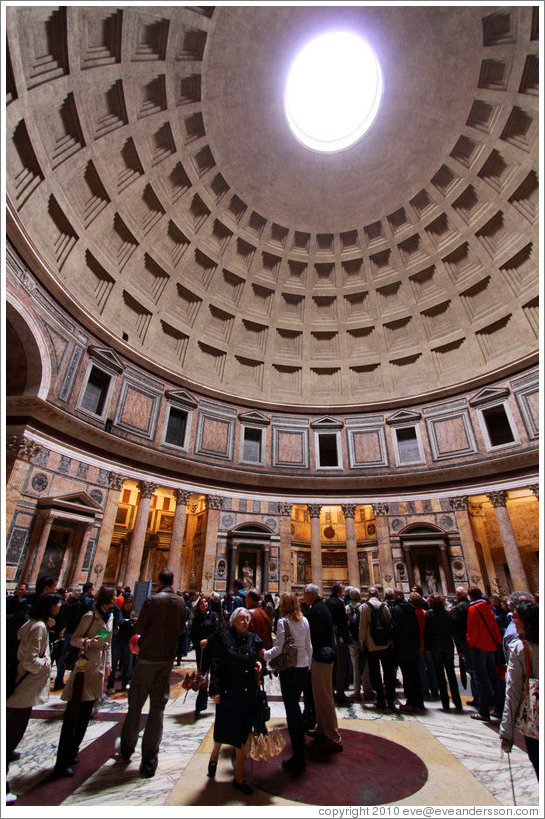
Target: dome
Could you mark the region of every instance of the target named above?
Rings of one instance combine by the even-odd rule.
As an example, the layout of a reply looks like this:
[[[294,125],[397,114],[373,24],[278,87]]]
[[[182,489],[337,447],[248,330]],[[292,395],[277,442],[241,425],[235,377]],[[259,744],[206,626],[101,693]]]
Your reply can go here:
[[[8,14],[7,174],[8,234],[53,294],[109,346],[180,384],[212,395],[287,408],[372,406],[450,394],[524,367],[537,359],[538,101],[537,17],[528,9],[463,6],[206,6],[108,7],[101,5],[66,9],[18,7]],[[337,28],[353,31],[370,43],[381,65],[384,85],[381,106],[370,130],[350,148],[326,155],[306,148],[292,135],[283,110],[286,75],[296,53],[312,37]],[[23,36],[31,20],[33,38]]]

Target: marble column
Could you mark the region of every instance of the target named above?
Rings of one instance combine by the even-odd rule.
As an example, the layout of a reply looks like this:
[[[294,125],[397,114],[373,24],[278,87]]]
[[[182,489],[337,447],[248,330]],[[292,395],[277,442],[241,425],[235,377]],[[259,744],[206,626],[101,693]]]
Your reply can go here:
[[[528,581],[508,511],[506,507],[507,496],[507,492],[499,490],[486,493],[494,508],[508,565],[514,590],[528,590],[529,586]]]
[[[282,502],[278,504],[280,516],[280,549],[279,592],[291,592],[292,582],[292,564],[291,541],[291,523],[292,503]]]
[[[158,485],[145,481],[139,481],[140,497],[134,527],[133,529],[125,577],[121,580],[122,586],[130,586],[132,591],[134,592],[135,583],[140,579],[140,572],[148,522],[149,511],[151,504],[151,499]]]
[[[469,518],[475,538],[475,544],[481,570],[484,581],[485,587],[484,591],[491,592],[493,583],[497,583],[498,577],[498,571],[491,554],[486,528],[486,518],[482,503],[476,503],[470,501],[468,505]],[[478,585],[478,577],[476,583],[472,583],[475,576],[469,575],[469,585]]]
[[[51,529],[55,519],[55,516],[48,512],[42,519],[42,525],[31,569],[27,580],[26,581],[31,587],[35,585],[43,559]]]
[[[355,521],[355,516],[356,504],[345,504],[341,506],[345,520],[348,576],[349,585],[359,589],[360,585],[359,569]]]
[[[442,544],[440,548],[442,564],[446,583],[446,594],[451,595],[455,594],[454,582],[448,552],[448,548],[446,544]]]
[[[469,501],[467,496],[458,496],[449,498],[450,505],[454,511],[460,538],[470,586],[482,586],[484,573],[480,564],[479,556],[468,511]]]
[[[6,532],[9,532],[14,515],[21,497],[21,487],[25,485],[32,459],[42,450],[41,446],[21,436],[12,435],[7,437],[6,446],[6,475],[5,510]]]
[[[310,517],[311,565],[311,582],[319,587],[321,594],[323,590],[323,571],[322,564],[321,541],[320,516],[321,508],[321,504],[308,504],[307,507]]]
[[[213,590],[216,555],[217,540],[217,536],[219,525],[219,515],[224,503],[224,498],[220,496],[208,495],[206,501],[208,512],[204,548],[202,572],[201,587],[202,591],[208,595]]]
[[[410,547],[407,543],[403,543],[403,547],[407,569],[408,581],[409,585],[409,589],[411,589],[415,586],[415,582],[414,569]]]
[[[235,542],[231,544],[230,553],[229,576],[229,585],[228,590],[233,592],[233,583],[236,578],[236,573],[238,558],[238,543]]]
[[[74,568],[70,580],[70,586],[78,586],[82,582],[81,575],[84,560],[91,532],[94,526],[95,520],[86,524],[82,524],[79,546],[75,547],[78,549]]]
[[[264,594],[268,591],[269,583],[270,557],[270,548],[268,545],[264,545],[262,555],[262,584],[261,593]]]
[[[173,573],[174,577],[173,586],[175,590],[180,588],[181,576],[181,567],[183,540],[185,524],[187,504],[192,493],[188,490],[174,489],[174,495],[176,504],[167,567]]]
[[[372,507],[375,518],[377,533],[377,537],[381,574],[384,588],[392,585],[395,576],[390,541],[387,516],[389,511],[389,505],[386,503],[374,503]]]
[[[106,567],[117,515],[118,508],[125,479],[124,476],[114,472],[110,472],[108,476],[109,488],[93,563],[90,579],[96,586],[101,585],[104,581],[104,572]]]

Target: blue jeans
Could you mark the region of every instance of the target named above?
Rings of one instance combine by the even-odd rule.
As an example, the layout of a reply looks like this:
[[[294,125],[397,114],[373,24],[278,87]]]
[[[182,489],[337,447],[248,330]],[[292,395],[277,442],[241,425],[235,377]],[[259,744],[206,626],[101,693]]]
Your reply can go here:
[[[422,692],[425,699],[429,697],[436,699],[439,696],[436,672],[430,655],[423,650],[419,651],[418,668]]]
[[[294,759],[301,763],[305,761],[305,736],[303,719],[299,703],[301,695],[307,683],[308,669],[307,667],[285,669],[279,675],[282,698],[284,703],[292,750],[292,755]]]
[[[503,711],[504,698],[501,684],[496,672],[495,651],[486,651],[473,647],[472,650],[474,671],[479,685],[480,702],[479,703],[479,713],[483,718],[488,720],[490,715],[490,701],[493,700],[497,716],[501,719]]]

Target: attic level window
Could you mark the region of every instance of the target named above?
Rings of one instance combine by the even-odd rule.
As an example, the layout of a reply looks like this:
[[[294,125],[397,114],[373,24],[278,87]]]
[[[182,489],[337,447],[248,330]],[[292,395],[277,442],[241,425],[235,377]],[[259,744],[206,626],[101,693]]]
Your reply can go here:
[[[290,129],[299,141],[312,150],[323,152],[335,152],[348,148],[359,140],[373,124],[379,109],[383,90],[382,72],[377,58],[373,50],[363,38],[351,31],[336,31],[323,34],[307,43],[294,59],[289,71],[284,100],[285,112]]]
[[[88,412],[98,416],[103,415],[112,377],[93,365],[91,368],[81,403],[81,408]]]
[[[327,467],[331,468],[339,466],[338,450],[337,445],[337,435],[326,433],[319,433],[318,436],[319,462],[319,467]]]
[[[184,447],[186,434],[188,413],[185,411],[174,407],[170,407],[164,441],[165,443],[180,447]]]
[[[245,426],[243,437],[243,445],[242,460],[247,462],[260,463],[262,458],[262,430]]]
[[[395,430],[400,461],[402,463],[410,463],[420,461],[421,457],[418,439],[415,427],[402,427]]]
[[[504,445],[515,442],[515,438],[506,412],[503,404],[481,410],[492,447]]]

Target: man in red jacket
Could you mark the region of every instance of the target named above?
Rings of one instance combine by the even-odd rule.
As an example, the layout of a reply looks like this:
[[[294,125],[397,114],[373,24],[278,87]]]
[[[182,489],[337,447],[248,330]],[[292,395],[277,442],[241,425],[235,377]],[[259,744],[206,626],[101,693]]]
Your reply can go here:
[[[480,688],[479,712],[471,715],[475,719],[482,721],[490,721],[490,699],[492,695],[495,707],[495,716],[500,720],[502,716],[504,701],[504,693],[502,685],[496,671],[496,649],[501,643],[501,635],[491,605],[483,596],[481,590],[477,587],[473,587],[468,590],[468,595],[471,602],[468,608],[467,631],[467,643],[471,648],[473,660],[473,666]]]

